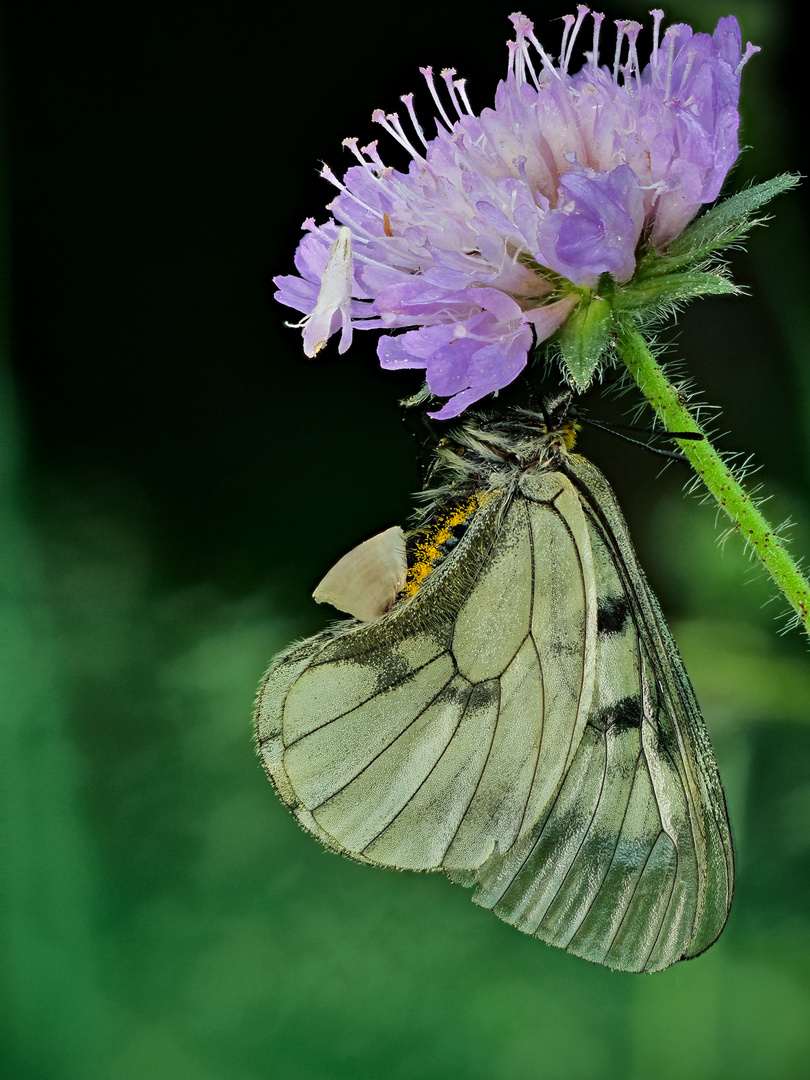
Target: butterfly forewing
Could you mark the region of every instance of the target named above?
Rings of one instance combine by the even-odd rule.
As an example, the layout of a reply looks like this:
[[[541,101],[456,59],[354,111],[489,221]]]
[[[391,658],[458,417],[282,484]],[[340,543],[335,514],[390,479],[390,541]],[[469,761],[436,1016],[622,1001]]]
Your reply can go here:
[[[597,621],[593,577],[581,564],[590,560],[585,520],[575,500],[571,502],[575,531],[553,504],[564,494],[551,476],[539,476],[536,482],[549,501],[548,527],[538,536],[524,499],[496,492],[473,520],[460,546],[412,600],[378,621],[357,627],[350,635],[312,639],[308,663],[306,644],[276,664],[260,693],[259,742],[268,771],[302,823],[335,848],[362,860],[406,869],[477,868],[496,851],[507,851],[534,823],[561,781],[585,723],[592,687],[591,658]],[[539,544],[546,555],[540,563],[535,556]]]
[[[703,951],[726,923],[733,885],[732,851],[724,800],[708,737],[674,642],[638,564],[612,491],[597,468],[538,431],[532,444],[543,451],[531,464],[493,470],[488,482],[477,472],[465,533],[412,593],[370,624],[343,623],[279,657],[260,690],[257,718],[259,750],[276,788],[304,826],[331,848],[358,860],[401,869],[439,869],[476,890],[472,899],[523,931],[593,961],[626,971],[652,971]]]

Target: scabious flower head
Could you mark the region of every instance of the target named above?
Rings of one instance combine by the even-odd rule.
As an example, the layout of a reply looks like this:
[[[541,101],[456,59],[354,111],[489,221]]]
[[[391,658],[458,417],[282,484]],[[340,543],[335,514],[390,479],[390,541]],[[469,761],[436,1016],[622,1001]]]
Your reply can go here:
[[[581,5],[565,22],[557,63],[541,46],[527,17],[514,13],[507,78],[497,87],[494,106],[475,114],[454,69],[444,70],[438,88],[430,68],[422,69],[436,112],[436,137],[428,138],[416,115],[412,93],[403,97],[411,134],[397,113],[372,116],[412,157],[407,173],[386,166],[374,142],[360,149],[355,138],[343,142],[357,160],[341,180],[326,166],[321,174],[340,190],[328,208],[333,216],[323,226],[308,218],[295,260],[299,275],[277,277],[277,299],[303,313],[304,352],[313,357],[339,328],[341,353],[350,346],[353,328],[395,331],[380,338],[377,353],[384,369],[423,368],[430,393],[448,401],[432,416],[455,417],[472,403],[510,383],[526,365],[529,349],[553,335],[606,274],[618,285],[632,280],[641,253],[665,249],[705,204],[714,201],[738,153],[740,70],[755,48],[743,48],[736,18],[721,18],[713,34],[694,33],[686,24],[672,25],[661,35],[662,11],[655,10],[650,61],[642,67],[636,50],[641,24],[619,20],[612,64],[599,62],[603,16],[593,12],[584,67],[571,73],[575,44],[582,39],[589,10]]]

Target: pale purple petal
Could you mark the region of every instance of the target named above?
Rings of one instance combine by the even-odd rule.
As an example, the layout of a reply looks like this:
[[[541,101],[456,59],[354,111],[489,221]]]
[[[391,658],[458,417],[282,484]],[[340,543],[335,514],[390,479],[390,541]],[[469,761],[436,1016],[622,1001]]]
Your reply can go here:
[[[291,275],[276,276],[273,281],[277,288],[275,298],[280,302],[301,312],[311,313],[316,305],[319,288],[319,284]]]
[[[532,334],[528,326],[524,324],[516,334],[507,341],[483,347],[473,354],[467,372],[468,388],[459,391],[439,410],[428,415],[436,419],[449,419],[459,415],[469,406],[487,395],[503,388],[513,381],[526,366],[528,351],[532,343]]]
[[[408,335],[382,335],[379,340],[377,350],[381,366],[387,370],[397,370],[409,368],[425,368],[424,362],[418,359],[414,359],[407,349],[403,339]]]
[[[558,197],[558,207],[546,216],[538,232],[538,261],[577,283],[595,284],[602,273],[611,273],[619,283],[628,280],[635,268],[635,251],[644,221],[643,198],[637,178],[630,167],[625,165],[607,173],[569,172],[561,178]]]

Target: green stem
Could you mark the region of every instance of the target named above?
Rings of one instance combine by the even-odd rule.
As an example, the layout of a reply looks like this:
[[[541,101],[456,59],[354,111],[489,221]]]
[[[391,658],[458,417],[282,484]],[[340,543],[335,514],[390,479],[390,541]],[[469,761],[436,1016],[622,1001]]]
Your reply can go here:
[[[698,441],[682,440],[677,444],[716,501],[729,517],[746,543],[750,545],[793,608],[806,632],[810,635],[810,585],[752,499],[711,444],[695,418],[686,407],[677,390],[669,381],[632,320],[625,316],[617,318],[616,347],[631,374],[666,430],[700,433],[705,437]]]

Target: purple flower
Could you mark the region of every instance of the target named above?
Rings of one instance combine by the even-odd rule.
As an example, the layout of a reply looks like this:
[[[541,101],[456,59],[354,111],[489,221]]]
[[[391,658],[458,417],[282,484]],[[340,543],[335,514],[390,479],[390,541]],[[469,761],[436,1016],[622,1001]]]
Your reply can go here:
[[[636,54],[640,23],[619,20],[613,65],[599,65],[599,42],[603,16],[594,12],[591,49],[580,72],[570,74],[571,55],[589,9],[581,5],[565,22],[557,65],[536,39],[531,22],[520,14],[511,15],[517,39],[509,44],[509,72],[495,93],[495,107],[475,115],[454,69],[443,70],[444,102],[429,68],[422,69],[437,112],[435,138],[425,136],[409,94],[402,98],[414,133],[409,137],[397,113],[372,116],[412,157],[407,173],[385,166],[374,142],[359,150],[356,138],[344,142],[357,160],[341,180],[326,166],[321,173],[340,190],[328,208],[333,217],[320,227],[310,218],[294,259],[300,276],[277,277],[277,300],[302,312],[305,354],[313,357],[339,328],[341,353],[349,347],[353,329],[405,330],[379,339],[378,354],[383,368],[422,368],[431,394],[449,399],[433,416],[455,417],[473,402],[509,384],[524,368],[530,348],[552,336],[604,273],[620,285],[632,279],[640,250],[661,249],[682,231],[702,205],[714,201],[738,153],[738,103],[741,69],[755,49],[749,44],[743,54],[737,19],[723,17],[710,37],[679,23],[660,33],[663,13],[655,10],[651,60],[643,68]]]

